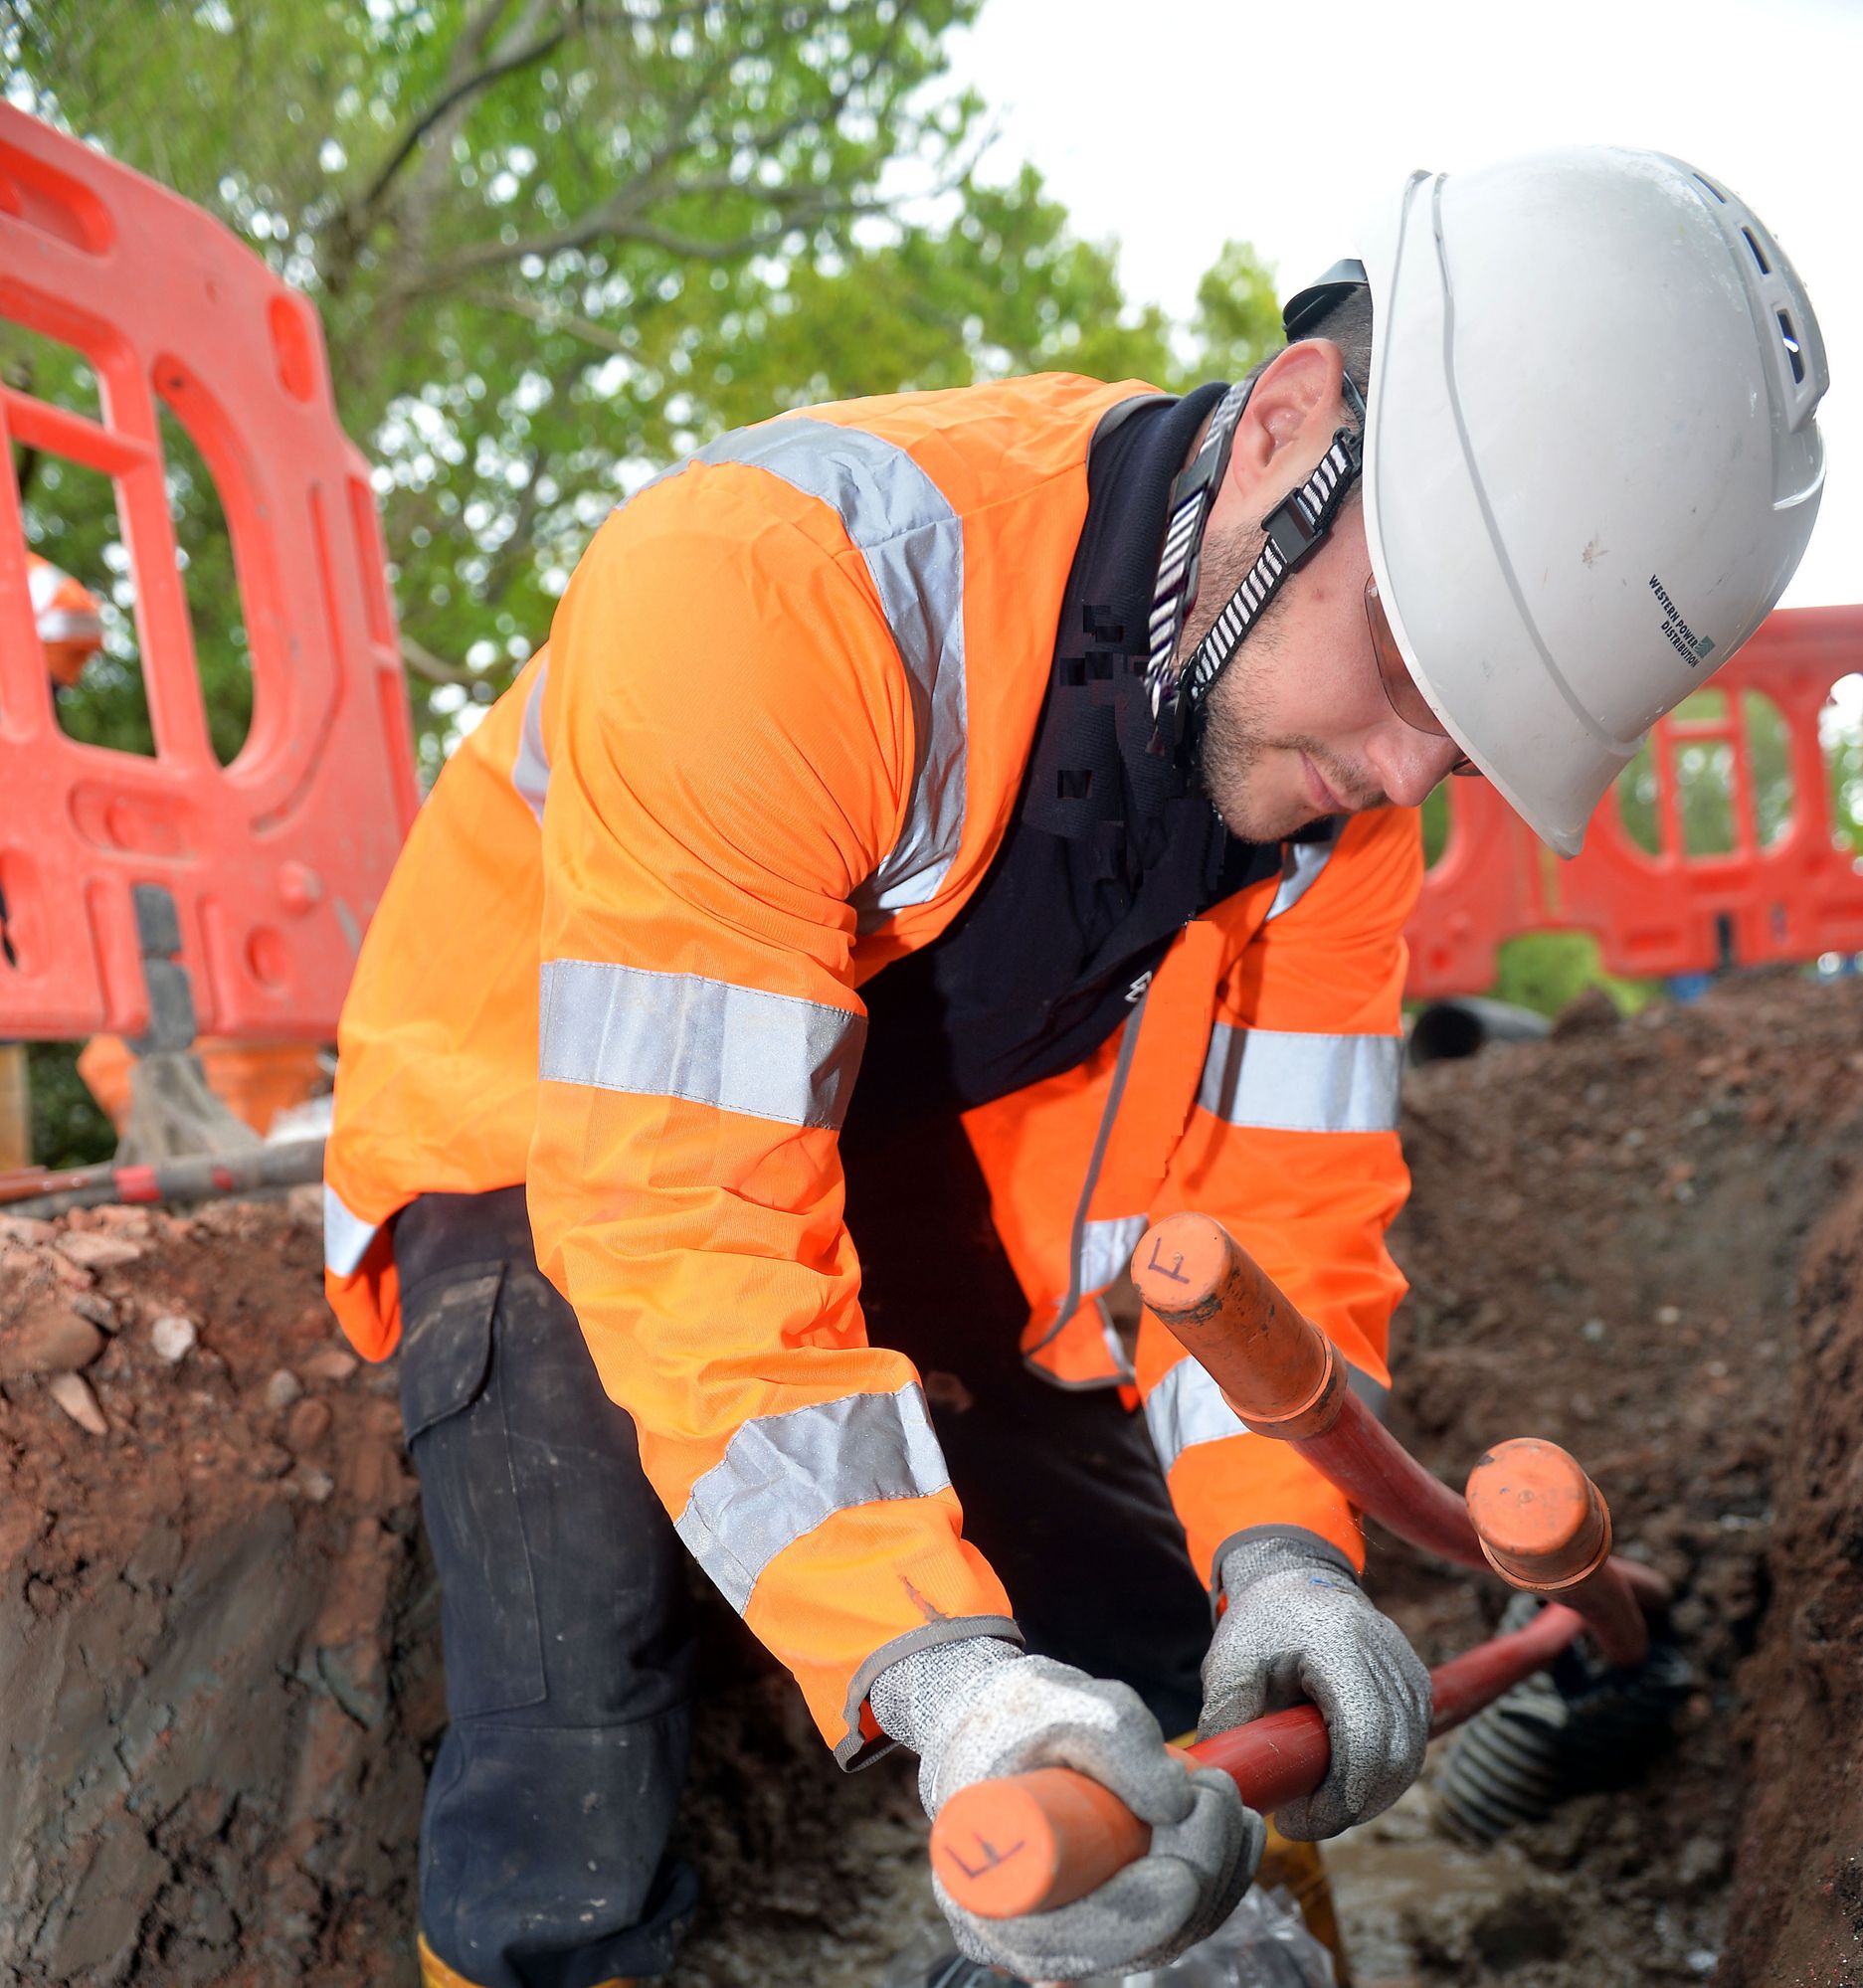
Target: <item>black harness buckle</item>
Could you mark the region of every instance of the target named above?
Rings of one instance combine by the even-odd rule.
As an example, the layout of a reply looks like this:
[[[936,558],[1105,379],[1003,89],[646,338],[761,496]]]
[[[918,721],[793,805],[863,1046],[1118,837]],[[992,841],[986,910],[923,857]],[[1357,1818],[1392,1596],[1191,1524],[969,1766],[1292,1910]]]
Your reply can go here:
[[[1291,493],[1260,521],[1260,527],[1288,570],[1298,567],[1323,541],[1325,533],[1314,530]]]

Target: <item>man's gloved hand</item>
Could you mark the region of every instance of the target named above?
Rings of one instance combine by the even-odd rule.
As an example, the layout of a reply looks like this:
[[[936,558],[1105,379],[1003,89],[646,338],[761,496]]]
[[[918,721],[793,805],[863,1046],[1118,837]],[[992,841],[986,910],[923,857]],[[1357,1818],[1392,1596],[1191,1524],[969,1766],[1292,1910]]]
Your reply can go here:
[[[1264,1822],[1242,1804],[1232,1781],[1211,1769],[1189,1771],[1166,1751],[1161,1729],[1134,1691],[1047,1659],[1025,1656],[1006,1642],[978,1636],[929,1646],[886,1668],[873,1681],[868,1700],[882,1731],[920,1754],[920,1798],[932,1818],[955,1791],[979,1781],[1049,1765],[1076,1767],[1116,1793],[1154,1830],[1149,1854],[1070,1905],[1009,1919],[984,1919],[961,1908],[934,1878],[935,1891],[961,1953],[1035,1981],[1162,1965],[1225,1920],[1251,1882],[1265,1838]]]
[[[1331,1748],[1331,1770],[1315,1794],[1277,1810],[1276,1825],[1288,1838],[1323,1839],[1388,1809],[1414,1779],[1424,1756],[1432,1706],[1430,1677],[1401,1632],[1366,1598],[1346,1557],[1310,1534],[1262,1532],[1242,1538],[1221,1553],[1220,1579],[1227,1602],[1203,1668],[1204,1703],[1200,1738],[1310,1699],[1323,1713]]]

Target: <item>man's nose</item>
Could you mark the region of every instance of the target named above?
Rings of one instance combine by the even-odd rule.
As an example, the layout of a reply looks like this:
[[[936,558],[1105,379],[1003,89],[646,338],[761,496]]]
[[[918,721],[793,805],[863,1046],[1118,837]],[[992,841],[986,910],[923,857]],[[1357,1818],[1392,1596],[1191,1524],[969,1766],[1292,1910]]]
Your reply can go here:
[[[1461,757],[1461,750],[1453,740],[1417,730],[1399,720],[1378,727],[1367,741],[1367,756],[1388,800],[1396,806],[1416,807],[1448,774]]]

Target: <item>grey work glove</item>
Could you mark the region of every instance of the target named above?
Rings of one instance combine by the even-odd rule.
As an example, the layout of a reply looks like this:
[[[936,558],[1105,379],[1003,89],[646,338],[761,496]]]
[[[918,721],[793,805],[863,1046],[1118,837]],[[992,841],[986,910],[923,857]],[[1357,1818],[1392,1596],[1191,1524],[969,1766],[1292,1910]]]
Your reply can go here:
[[[974,1637],[932,1645],[898,1661],[875,1677],[868,1700],[882,1731],[920,1754],[920,1797],[933,1819],[954,1792],[979,1781],[1054,1764],[1079,1769],[1117,1794],[1154,1829],[1150,1853],[1071,1904],[1010,1919],[983,1919],[957,1904],[934,1876],[937,1898],[963,1955],[1032,1980],[1066,1979],[1162,1964],[1206,1936],[1229,1915],[1252,1880],[1266,1835],[1262,1819],[1244,1806],[1228,1776],[1207,1768],[1191,1772],[1167,1752],[1159,1726],[1134,1691],[1051,1660],[1027,1656],[997,1639]]]
[[[1319,1790],[1276,1811],[1276,1825],[1288,1838],[1324,1839],[1387,1810],[1413,1781],[1423,1760],[1432,1709],[1429,1674],[1399,1629],[1369,1602],[1345,1556],[1312,1535],[1282,1532],[1245,1536],[1220,1554],[1221,1590],[1228,1600],[1203,1667],[1204,1706],[1198,1732],[1201,1738],[1310,1699],[1319,1708],[1328,1729],[1332,1765]]]

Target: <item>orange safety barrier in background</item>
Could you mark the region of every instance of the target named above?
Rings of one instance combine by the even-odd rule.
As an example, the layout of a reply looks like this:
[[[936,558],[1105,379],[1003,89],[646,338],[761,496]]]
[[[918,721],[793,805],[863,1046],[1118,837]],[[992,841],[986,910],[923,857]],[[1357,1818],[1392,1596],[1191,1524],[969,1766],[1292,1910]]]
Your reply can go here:
[[[1671,715],[1652,732],[1660,852],[1645,851],[1626,831],[1619,791],[1608,795],[1589,825],[1583,855],[1564,863],[1541,846],[1484,782],[1448,782],[1449,831],[1443,854],[1428,872],[1408,934],[1411,956],[1407,994],[1416,999],[1483,992],[1495,983],[1499,945],[1521,932],[1577,929],[1595,936],[1605,969],[1627,977],[1663,976],[1863,951],[1863,877],[1849,848],[1839,845],[1818,726],[1834,683],[1863,669],[1863,606],[1774,611],[1744,649],[1703,687],[1725,695],[1720,718]],[[1694,746],[1726,747],[1731,779],[1731,850],[1691,854],[1684,845],[1680,754]],[[1791,799],[1789,820],[1770,843],[1762,839],[1747,692],[1771,700],[1784,724]]]
[[[418,803],[407,703],[367,463],[337,428],[316,312],[217,222],[167,190],[0,103],[0,316],[77,349],[98,376],[103,422],[0,387],[0,1037],[69,1037],[105,1028],[168,1046],[200,1033],[243,1038],[331,1038],[359,942]],[[155,749],[153,758],[79,743],[58,728],[29,590],[14,446],[58,456],[111,476],[134,588],[136,629]],[[229,528],[254,680],[251,733],[232,765],[219,766],[210,739],[165,486],[158,412],[165,405],[207,461]]]

